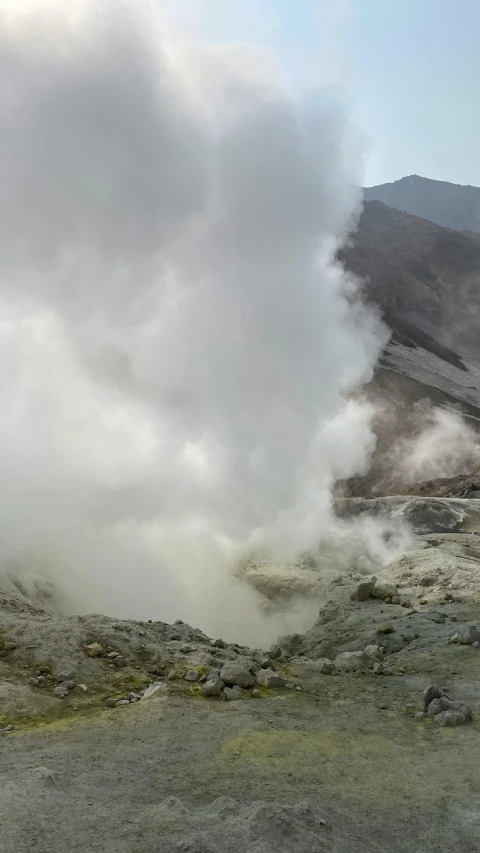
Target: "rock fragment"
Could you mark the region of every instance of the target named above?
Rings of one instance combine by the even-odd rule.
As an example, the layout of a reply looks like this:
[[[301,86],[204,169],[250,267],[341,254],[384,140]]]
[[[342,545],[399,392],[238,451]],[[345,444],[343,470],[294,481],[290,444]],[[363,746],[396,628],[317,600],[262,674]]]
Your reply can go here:
[[[200,678],[200,673],[196,670],[188,670],[185,676],[185,680],[189,682],[197,682]]]
[[[104,650],[102,645],[97,642],[94,642],[86,646],[85,650],[86,654],[90,657],[95,657],[93,658],[99,657],[103,654]]]
[[[208,697],[216,697],[220,696],[225,686],[223,681],[219,679],[209,679],[202,685],[201,690],[202,695]]]
[[[223,693],[224,697],[226,701],[234,701],[238,700],[242,698],[242,694],[241,690],[237,687],[231,687],[233,688],[225,687]]]
[[[252,686],[254,684],[254,680],[246,665],[240,660],[228,661],[222,668],[220,674],[221,679],[229,686],[239,686],[245,688]]]
[[[352,671],[358,669],[367,662],[363,651],[355,651],[353,652],[344,652],[339,654],[335,659],[335,668],[343,670],[348,670]]]
[[[480,642],[480,630],[477,625],[470,624],[461,629],[458,633],[458,642],[463,645],[472,645],[476,642]]]
[[[267,688],[281,688],[286,686],[289,682],[288,677],[282,673],[269,669],[261,669],[257,675],[257,682]]]
[[[364,601],[370,598],[374,589],[377,580],[376,577],[370,577],[372,578],[362,580],[358,583],[353,591],[350,596],[352,601]]]
[[[275,644],[271,646],[269,651],[269,655],[272,660],[276,660],[280,658],[282,655],[282,650],[280,646],[276,644]]]

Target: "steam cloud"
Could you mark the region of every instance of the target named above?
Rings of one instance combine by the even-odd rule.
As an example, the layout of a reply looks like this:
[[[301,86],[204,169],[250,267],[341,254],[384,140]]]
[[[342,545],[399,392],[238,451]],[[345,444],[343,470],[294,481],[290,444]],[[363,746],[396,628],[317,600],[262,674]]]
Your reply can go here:
[[[470,427],[458,412],[422,404],[418,406],[415,414],[416,428],[412,437],[400,440],[396,443],[392,455],[396,479],[405,482],[417,482],[430,479],[452,477],[464,474],[470,474],[480,467],[480,442],[478,433]]]
[[[21,4],[0,0],[0,384],[2,404],[0,424],[0,531],[4,570],[36,569],[59,581],[69,612],[101,611],[130,618],[184,619],[214,633],[259,644],[274,632],[256,606],[255,593],[234,580],[228,564],[250,549],[270,550],[286,558],[311,545],[328,528],[332,481],[364,470],[374,445],[369,408],[346,400],[350,391],[368,380],[385,337],[377,317],[362,306],[353,280],[333,259],[358,207],[356,161],[348,127],[337,111],[322,109],[318,97],[294,103],[281,88],[272,57],[261,48],[175,41],[161,14],[168,6],[131,0]]]

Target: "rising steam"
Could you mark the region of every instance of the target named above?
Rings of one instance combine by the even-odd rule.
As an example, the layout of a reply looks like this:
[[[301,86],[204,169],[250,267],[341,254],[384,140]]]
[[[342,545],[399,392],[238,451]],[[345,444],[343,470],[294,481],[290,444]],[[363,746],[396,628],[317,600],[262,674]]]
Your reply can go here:
[[[374,444],[368,407],[346,401],[349,391],[368,380],[385,337],[378,319],[357,300],[355,283],[333,259],[358,207],[356,161],[348,127],[337,111],[324,109],[315,95],[295,102],[282,90],[272,57],[261,48],[174,41],[167,4],[150,5],[147,0],[17,4],[0,0],[0,307],[1,473],[0,530],[4,570],[36,569],[58,581],[69,612],[101,611],[131,618],[184,619],[209,631],[260,643],[269,632],[252,591],[233,580],[228,562],[251,549],[271,550],[285,558],[311,545],[327,529],[333,479],[364,471]]]
[[[416,407],[413,433],[410,437],[398,440],[394,446],[392,453],[393,468],[397,480],[405,483],[423,481],[438,478],[446,478],[464,474],[470,474],[480,467],[480,441],[478,433],[468,424],[458,411],[431,406],[426,402]]]

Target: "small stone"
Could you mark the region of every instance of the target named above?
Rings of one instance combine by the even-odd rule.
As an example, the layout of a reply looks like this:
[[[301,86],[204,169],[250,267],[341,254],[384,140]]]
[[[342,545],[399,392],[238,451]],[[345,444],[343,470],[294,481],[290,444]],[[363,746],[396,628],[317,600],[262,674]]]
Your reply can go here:
[[[72,674],[70,671],[66,670],[60,673],[57,677],[57,682],[60,683],[70,681],[72,678]]]
[[[33,677],[29,679],[29,685],[32,687],[39,687],[39,681],[37,677]]]
[[[472,648],[478,649],[479,647],[480,649],[480,642],[478,641],[474,641],[476,642],[472,643]]]
[[[384,703],[378,705],[379,710],[386,710],[388,709],[388,705]]]
[[[137,633],[139,637],[145,637],[146,635],[146,631],[142,629],[139,629]]]
[[[148,699],[152,696],[159,692],[167,692],[168,690],[167,685],[162,682],[153,682],[143,691],[142,700]]]
[[[475,625],[471,624],[464,627],[458,634],[458,640],[460,644],[467,645],[471,645],[475,642],[480,642],[480,629]]]
[[[171,669],[167,675],[167,677],[169,680],[173,680],[177,678],[178,676],[177,672],[175,669]]]
[[[379,675],[383,674],[384,670],[383,663],[379,662],[377,662],[373,665],[372,670],[374,674]]]
[[[459,642],[459,637],[458,633],[456,633],[449,638],[448,643],[449,644],[454,644]]]
[[[185,676],[185,680],[189,682],[196,682],[199,680],[200,676],[199,672],[195,670],[188,670]]]
[[[222,668],[220,674],[221,679],[228,685],[232,686],[235,685],[245,688],[252,686],[254,683],[254,679],[244,663],[240,660],[228,661]],[[261,670],[261,672],[266,672],[266,670]]]
[[[455,622],[459,621],[457,616],[453,614],[453,615],[450,616],[450,621]]]
[[[139,701],[142,697],[138,694],[132,691],[130,692],[129,692],[125,698],[130,702]]]
[[[299,685],[296,685],[295,687],[295,691],[298,692],[302,692],[303,688]]]
[[[391,623],[387,623],[378,627],[377,632],[378,633],[383,635],[393,633],[394,629]]]
[[[240,689],[237,687],[228,688],[230,687],[225,687],[223,693],[224,697],[226,701],[234,701],[238,700],[242,698],[242,694]]]
[[[73,690],[75,687],[75,683],[73,680],[69,680],[71,681],[64,682],[66,687],[69,691]]]
[[[66,698],[68,695],[69,691],[66,685],[67,684],[62,683],[62,684],[56,687],[53,692],[55,696],[62,699]]]
[[[78,685],[80,689],[84,692],[87,692],[88,688],[85,684],[82,683]]]
[[[395,595],[391,597],[391,603],[394,605],[400,605],[400,597],[397,595]]]
[[[415,719],[420,720],[425,719],[427,715],[426,714],[425,712],[417,712],[415,715]]]
[[[39,675],[37,678],[38,685],[39,687],[43,687],[46,685],[46,681],[47,681],[46,677],[42,675]]]
[[[279,645],[275,644],[271,646],[269,651],[269,655],[271,659],[276,660],[282,656],[282,650]]]
[[[335,669],[335,665],[332,661],[325,657],[320,663],[319,669],[320,673],[328,675],[332,675]]]
[[[57,782],[56,778],[53,772],[49,769],[45,767],[38,767],[34,769],[34,772],[38,778],[44,781],[46,785],[52,786],[56,786]]]
[[[107,698],[105,702],[105,707],[110,708],[114,708],[116,705],[116,701],[118,701],[114,698],[110,697],[111,698]]]
[[[220,638],[211,641],[211,645],[214,647],[219,648],[225,648],[227,644],[226,644],[224,640]]]
[[[180,651],[184,654],[189,654],[195,651],[196,647],[189,644],[185,644],[181,647]]]
[[[4,729],[4,730],[6,733],[10,733],[14,731],[17,728],[12,724],[8,724]]]
[[[121,700],[116,700],[115,705],[115,707],[120,706],[125,706],[130,704],[130,701],[127,699],[119,699]]]
[[[86,646],[85,651],[87,655],[94,658],[99,657],[103,654],[104,649],[97,641]]]
[[[252,691],[251,695],[253,699],[254,698],[256,699],[261,697],[261,695],[260,691],[256,688]]]
[[[361,602],[366,600],[370,598],[375,585],[377,580],[376,577],[370,577],[372,578],[362,580],[358,583],[353,591],[350,596],[351,601],[357,601]]]
[[[17,644],[12,641],[8,641],[4,643],[4,650],[8,652],[8,651],[12,651],[16,649],[17,648]]]
[[[393,671],[391,667],[385,666],[383,666],[382,673],[382,675],[387,676],[391,676],[393,675]]]
[[[412,605],[410,600],[408,599],[404,599],[400,601],[400,605],[405,608],[411,608]]]
[[[111,652],[107,654],[107,658],[110,659],[114,659],[119,657],[120,655],[121,654],[117,651],[111,651]]]
[[[421,599],[419,602],[420,605],[426,605],[428,604],[428,600],[426,599]]]

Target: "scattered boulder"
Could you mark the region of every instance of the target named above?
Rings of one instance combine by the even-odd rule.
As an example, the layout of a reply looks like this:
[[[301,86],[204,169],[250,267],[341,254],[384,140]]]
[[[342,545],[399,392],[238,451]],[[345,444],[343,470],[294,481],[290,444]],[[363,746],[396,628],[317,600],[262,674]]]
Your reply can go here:
[[[389,634],[394,632],[394,629],[391,623],[387,623],[382,625],[377,628],[377,633],[384,635]]]
[[[320,665],[319,669],[320,673],[328,675],[332,675],[335,670],[335,665],[332,661],[327,658],[320,661]]]
[[[72,680],[73,676],[72,672],[68,671],[70,670],[65,670],[60,673],[57,677],[57,681],[59,684],[63,682],[68,682]]]
[[[473,718],[472,711],[468,704],[460,700],[453,700],[447,695],[443,689],[431,684],[424,692],[424,710],[423,714],[433,719],[436,724],[443,726],[456,726],[471,722]]]
[[[375,576],[368,579],[362,580],[358,583],[353,591],[350,596],[352,601],[364,601],[370,598],[372,594],[377,580]]]
[[[288,677],[282,673],[269,669],[261,669],[257,675],[257,682],[267,688],[278,688],[285,687],[289,682]]]
[[[383,657],[383,651],[382,647],[377,644],[370,644],[364,649],[364,654],[369,658],[377,660],[381,660]]]
[[[461,629],[458,633],[458,642],[463,645],[472,645],[476,642],[480,642],[480,630],[477,625],[470,624]]]
[[[105,700],[105,707],[110,708],[114,708],[116,705],[116,699],[112,697],[110,697]]]
[[[230,686],[249,687],[254,684],[254,680],[245,663],[240,660],[226,662],[221,671],[220,676],[223,681]]]
[[[185,680],[189,682],[197,682],[200,678],[200,673],[196,670],[188,670],[185,676]]]
[[[62,683],[54,689],[54,695],[61,699],[62,699],[66,698],[69,694],[69,689],[66,683]]]
[[[398,591],[397,587],[392,584],[380,581],[376,581],[371,593],[371,596],[375,598],[384,600],[388,598],[391,599],[398,596]]]
[[[335,659],[335,665],[337,669],[344,670],[348,670],[352,671],[360,668],[366,661],[364,651],[355,651],[353,652],[344,652],[339,654]]]
[[[239,687],[236,686],[231,688],[227,687],[224,688],[223,694],[226,701],[234,701],[238,700],[242,698],[242,693]]]
[[[99,657],[103,654],[104,650],[103,646],[97,642],[94,642],[86,646],[85,650],[86,654],[90,657],[95,657],[93,658]]]
[[[434,722],[441,726],[445,726],[452,727],[466,724],[467,720],[463,714],[457,711],[453,710],[448,710],[441,712],[434,717]]]
[[[147,699],[159,692],[167,692],[167,686],[162,682],[152,682],[143,692],[142,699]]]
[[[261,697],[261,695],[260,691],[256,688],[252,691],[251,695],[253,699],[254,698],[256,699]]]
[[[427,713],[430,703],[435,699],[440,699],[444,695],[444,691],[438,687],[434,685],[429,685],[425,690],[423,694],[424,702],[424,712]]]
[[[255,663],[261,668],[265,669],[269,668],[270,663],[270,659],[266,654],[262,653],[257,653],[259,654],[255,654],[253,659]]]
[[[208,680],[202,685],[201,690],[202,695],[206,697],[217,697],[221,695],[224,688],[225,687],[224,682],[219,679],[215,679],[211,680]]]
[[[280,646],[276,644],[275,644],[270,647],[269,654],[270,658],[274,660],[279,659],[282,655],[282,650]]]

